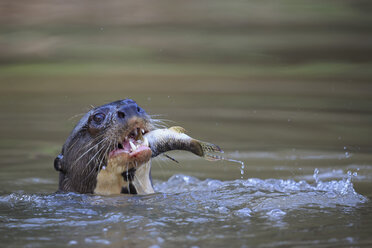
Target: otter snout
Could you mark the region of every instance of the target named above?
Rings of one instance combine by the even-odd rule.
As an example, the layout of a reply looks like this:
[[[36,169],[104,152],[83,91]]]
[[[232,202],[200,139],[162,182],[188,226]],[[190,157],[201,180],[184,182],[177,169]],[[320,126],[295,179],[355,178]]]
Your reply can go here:
[[[117,110],[117,114],[116,115],[118,120],[122,122],[127,122],[130,118],[135,117],[143,117],[147,116],[146,112],[140,107],[139,107],[137,103],[130,99],[125,99],[127,100],[123,100],[124,105],[119,105]]]

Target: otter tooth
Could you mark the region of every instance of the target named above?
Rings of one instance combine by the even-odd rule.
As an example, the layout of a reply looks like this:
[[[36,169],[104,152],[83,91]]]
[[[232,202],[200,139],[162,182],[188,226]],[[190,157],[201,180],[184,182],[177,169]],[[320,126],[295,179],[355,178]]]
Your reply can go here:
[[[137,148],[130,139],[129,143],[133,151],[135,151]]]
[[[145,146],[149,146],[149,142],[147,138],[145,137],[143,137],[143,145]]]
[[[143,129],[141,129],[142,134],[146,133],[145,132],[145,130]]]
[[[134,131],[134,136],[137,137],[138,135],[138,129],[134,129],[133,133]]]

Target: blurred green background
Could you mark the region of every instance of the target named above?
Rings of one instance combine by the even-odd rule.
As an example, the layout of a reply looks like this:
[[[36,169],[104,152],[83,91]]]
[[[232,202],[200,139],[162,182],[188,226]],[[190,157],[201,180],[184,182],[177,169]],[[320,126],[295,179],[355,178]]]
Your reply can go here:
[[[171,120],[168,124],[185,126],[192,136],[219,144],[229,153],[240,152],[234,157],[244,160],[252,169],[268,163],[275,166],[288,165],[298,168],[307,164],[313,171],[314,161],[295,159],[305,154],[320,154],[326,158],[316,162],[316,166],[334,166],[356,164],[371,164],[372,80],[372,2],[359,0],[341,1],[272,0],[242,1],[222,1],[218,0],[194,1],[163,0],[159,1],[113,1],[3,0],[0,4],[0,65],[1,147],[0,151],[3,176],[9,178],[16,177],[18,165],[30,173],[43,172],[46,177],[58,177],[52,170],[52,162],[72,128],[82,114],[93,106],[128,97],[132,98],[157,118]],[[230,175],[225,172],[215,175],[209,166],[203,175],[187,166],[189,172],[204,177],[236,178],[240,176],[238,168]],[[281,159],[272,161],[272,156],[249,154],[253,152],[276,152]],[[249,174],[264,177],[283,176],[271,171],[265,176],[253,169]],[[338,154],[353,153],[353,158],[340,159]],[[167,169],[162,175],[171,176],[174,172]]]

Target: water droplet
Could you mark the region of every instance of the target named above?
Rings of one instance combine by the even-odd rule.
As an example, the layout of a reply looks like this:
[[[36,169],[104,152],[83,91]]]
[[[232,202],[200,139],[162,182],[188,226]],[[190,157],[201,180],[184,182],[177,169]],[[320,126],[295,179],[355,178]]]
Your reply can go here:
[[[352,155],[348,152],[345,152],[345,157],[348,158]]]
[[[238,163],[241,165],[240,168],[241,179],[243,179],[244,172],[245,166],[245,165],[243,161],[227,158],[218,156],[220,157],[217,159],[221,160],[219,159],[231,162]]]
[[[240,163],[241,164],[240,171],[241,175],[241,179],[243,179],[245,166],[244,162],[238,160],[228,159],[224,159],[232,162]]]
[[[241,179],[243,179],[245,165],[242,161],[241,163],[241,170],[240,168],[241,175]]]
[[[318,184],[319,180],[319,169],[317,168],[315,168],[313,176],[314,179],[316,184]]]

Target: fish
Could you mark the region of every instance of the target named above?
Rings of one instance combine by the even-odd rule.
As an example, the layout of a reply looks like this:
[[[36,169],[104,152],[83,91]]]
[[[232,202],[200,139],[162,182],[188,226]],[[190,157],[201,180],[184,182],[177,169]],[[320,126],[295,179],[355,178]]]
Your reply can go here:
[[[178,126],[173,126],[173,127],[161,129],[156,129],[144,134],[144,141],[150,148],[152,152],[152,157],[156,157],[159,155],[172,150],[179,150],[188,151],[196,155],[209,161],[216,161],[224,159],[220,154],[224,153],[222,149],[218,146],[214,144],[198,140],[191,137],[186,134],[186,130],[182,127]],[[169,156],[165,155],[171,159]]]
[[[150,194],[155,192],[152,185],[151,176],[151,159],[161,154],[177,162],[177,161],[164,153],[174,150],[181,150],[191,152],[198,156],[210,161],[216,161],[225,159],[220,154],[224,152],[219,146],[206,142],[195,139],[185,134],[185,129],[176,125],[175,127],[156,129],[149,131],[139,128],[134,131],[132,137],[127,141],[123,142],[121,149],[114,151],[108,159],[107,166],[103,167],[97,178],[97,186],[94,192],[102,195],[123,193],[136,194]]]

